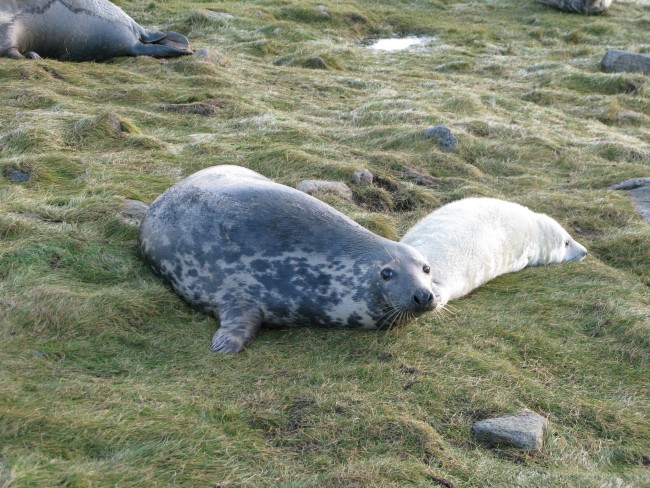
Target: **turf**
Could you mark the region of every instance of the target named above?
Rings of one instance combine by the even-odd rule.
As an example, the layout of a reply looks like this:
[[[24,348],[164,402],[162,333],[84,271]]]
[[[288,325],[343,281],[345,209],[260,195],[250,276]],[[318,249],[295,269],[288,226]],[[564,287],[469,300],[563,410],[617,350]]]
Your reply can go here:
[[[649,4],[643,1],[621,0],[599,18],[564,14],[525,0],[334,1],[273,0],[205,2],[124,0],[117,3],[144,26],[183,32],[203,55],[165,61],[133,57],[92,64],[0,59],[0,173],[14,168],[31,174],[27,183],[0,182],[0,486],[445,486],[650,486],[650,226],[639,217],[626,193],[606,190],[613,183],[650,174],[650,79],[639,74],[603,74],[598,63],[609,47],[648,53]],[[231,357],[211,354],[208,343],[218,323],[185,305],[140,259],[136,246],[137,229],[118,216],[124,198],[150,202],[179,179],[207,166],[226,163],[243,165],[291,187],[307,177],[346,181],[354,188],[354,202],[327,195],[322,199],[379,234],[398,239],[416,220],[443,203],[467,196],[504,197],[555,217],[591,252],[584,262],[530,269],[498,278],[451,306],[445,316],[426,316],[397,331],[369,332],[307,328],[264,330],[247,351]],[[550,422],[544,451],[532,455],[478,445],[469,432],[473,421],[523,408],[545,415]],[[434,40],[423,50],[379,54],[364,47],[365,38],[426,35]],[[460,141],[456,152],[443,152],[421,133],[438,122],[447,125]],[[367,167],[377,178],[370,189],[352,185],[352,172]]]

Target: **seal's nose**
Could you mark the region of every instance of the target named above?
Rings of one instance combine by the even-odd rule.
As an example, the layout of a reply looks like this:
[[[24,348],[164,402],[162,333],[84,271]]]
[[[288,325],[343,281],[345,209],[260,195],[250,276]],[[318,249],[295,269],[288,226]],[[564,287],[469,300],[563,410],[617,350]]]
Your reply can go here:
[[[419,290],[414,294],[413,299],[414,303],[417,308],[428,308],[432,306],[434,299],[434,295],[428,290]]]

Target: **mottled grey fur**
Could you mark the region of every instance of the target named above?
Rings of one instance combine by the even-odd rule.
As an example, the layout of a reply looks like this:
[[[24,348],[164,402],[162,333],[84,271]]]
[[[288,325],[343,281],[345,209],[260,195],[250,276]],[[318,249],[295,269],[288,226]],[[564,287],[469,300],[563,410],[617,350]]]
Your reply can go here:
[[[538,0],[538,2],[544,5],[552,7],[563,11],[591,15],[597,15],[602,13],[608,9],[614,1],[612,0]]]
[[[190,54],[188,39],[180,34],[173,32],[158,32],[145,29],[139,25],[121,9],[107,0],[0,0],[0,55],[17,59],[25,57],[37,59],[44,57],[66,60],[79,61],[99,60],[122,56],[135,56],[172,57]]]
[[[235,166],[216,166],[195,173],[168,190],[152,204],[141,225],[139,240],[142,256],[186,301],[220,318],[221,326],[212,340],[212,349],[217,352],[238,352],[253,339],[261,325],[315,325],[360,328],[392,327],[438,305],[428,274],[428,264],[422,255],[411,247],[377,236],[326,204],[300,191],[278,184],[250,170]],[[393,274],[386,279],[388,268]]]

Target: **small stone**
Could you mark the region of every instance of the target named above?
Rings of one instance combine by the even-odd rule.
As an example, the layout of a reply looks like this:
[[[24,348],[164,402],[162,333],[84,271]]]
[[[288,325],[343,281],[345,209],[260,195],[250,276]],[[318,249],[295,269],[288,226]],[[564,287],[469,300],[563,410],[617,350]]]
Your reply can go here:
[[[451,132],[446,126],[441,124],[438,124],[425,130],[424,135],[427,137],[436,139],[437,143],[441,150],[448,152],[454,151],[457,147],[457,140]]]
[[[488,419],[474,423],[471,430],[474,435],[479,441],[489,445],[505,445],[528,451],[539,451],[543,446],[543,435],[547,425],[547,420],[540,415],[529,410],[525,410],[517,415]]]
[[[210,10],[205,9],[200,11],[205,14],[208,17],[215,20],[230,20],[235,18],[233,15],[223,12],[212,11]]]
[[[3,171],[3,176],[12,182],[24,182],[30,180],[30,175],[27,173],[21,171],[14,168],[8,168]]]
[[[408,167],[404,166],[402,169],[402,173],[404,177],[412,179],[415,184],[433,189],[437,189],[439,186],[438,180],[434,177],[430,175],[421,172],[413,168]]]
[[[318,193],[327,193],[337,195],[351,200],[353,196],[351,189],[343,182],[334,182],[318,180],[305,180],[298,183],[297,189],[311,195]]]
[[[624,110],[620,112],[615,117],[617,121],[638,120],[644,118],[644,115],[638,112],[633,111],[629,110]]]
[[[95,117],[95,119],[98,124],[105,123],[105,126],[110,134],[116,136],[120,135],[123,132],[125,132],[125,128],[119,116],[116,113],[110,112],[109,113]]]
[[[312,57],[307,59],[305,62],[305,68],[326,70],[330,69],[326,62],[322,57],[318,56],[314,57]]]
[[[319,11],[319,12],[318,16],[322,18],[330,18],[330,15],[325,5],[323,4],[318,4],[317,7]]]
[[[650,55],[640,54],[622,50],[609,50],[602,59],[601,64],[604,70],[608,72],[631,72],[636,73],[640,72],[644,74],[650,74]]]
[[[149,207],[149,206],[142,202],[135,200],[125,199],[122,204],[119,213],[121,220],[130,225],[138,226],[144,217]]]
[[[196,57],[202,58],[205,59],[208,57],[208,52],[209,52],[208,48],[204,47],[199,49],[194,53]]]
[[[282,31],[282,29],[278,27],[278,28],[273,29],[272,34],[277,35],[281,33]]]
[[[353,180],[355,184],[363,186],[367,186],[372,184],[374,175],[366,168],[355,171],[353,174]]]
[[[210,47],[204,47],[195,51],[195,56],[219,66],[223,67],[227,65],[227,59],[222,53],[215,49]]]

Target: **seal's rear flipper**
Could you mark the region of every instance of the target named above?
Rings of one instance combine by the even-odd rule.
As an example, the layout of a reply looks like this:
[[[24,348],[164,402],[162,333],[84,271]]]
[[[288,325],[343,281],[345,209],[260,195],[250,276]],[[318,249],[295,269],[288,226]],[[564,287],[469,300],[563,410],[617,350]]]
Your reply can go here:
[[[184,36],[178,33],[169,31],[165,33],[165,37],[156,43],[183,49],[189,51],[189,43],[188,39]]]
[[[149,56],[159,58],[175,57],[194,54],[193,52],[187,49],[180,49],[176,47],[166,45],[137,43],[133,48],[132,55],[137,56]]]
[[[141,42],[145,44],[154,44],[172,47],[184,52],[184,54],[192,54],[189,48],[189,42],[187,38],[181,34],[172,31],[163,33],[162,32],[148,31],[144,31],[141,36]]]
[[[262,323],[262,313],[257,309],[251,309],[241,310],[237,308],[230,307],[222,310],[220,318],[221,322],[221,326],[214,335],[212,339],[211,346],[212,351],[218,353],[237,353],[244,349],[244,347],[254,339]]]

